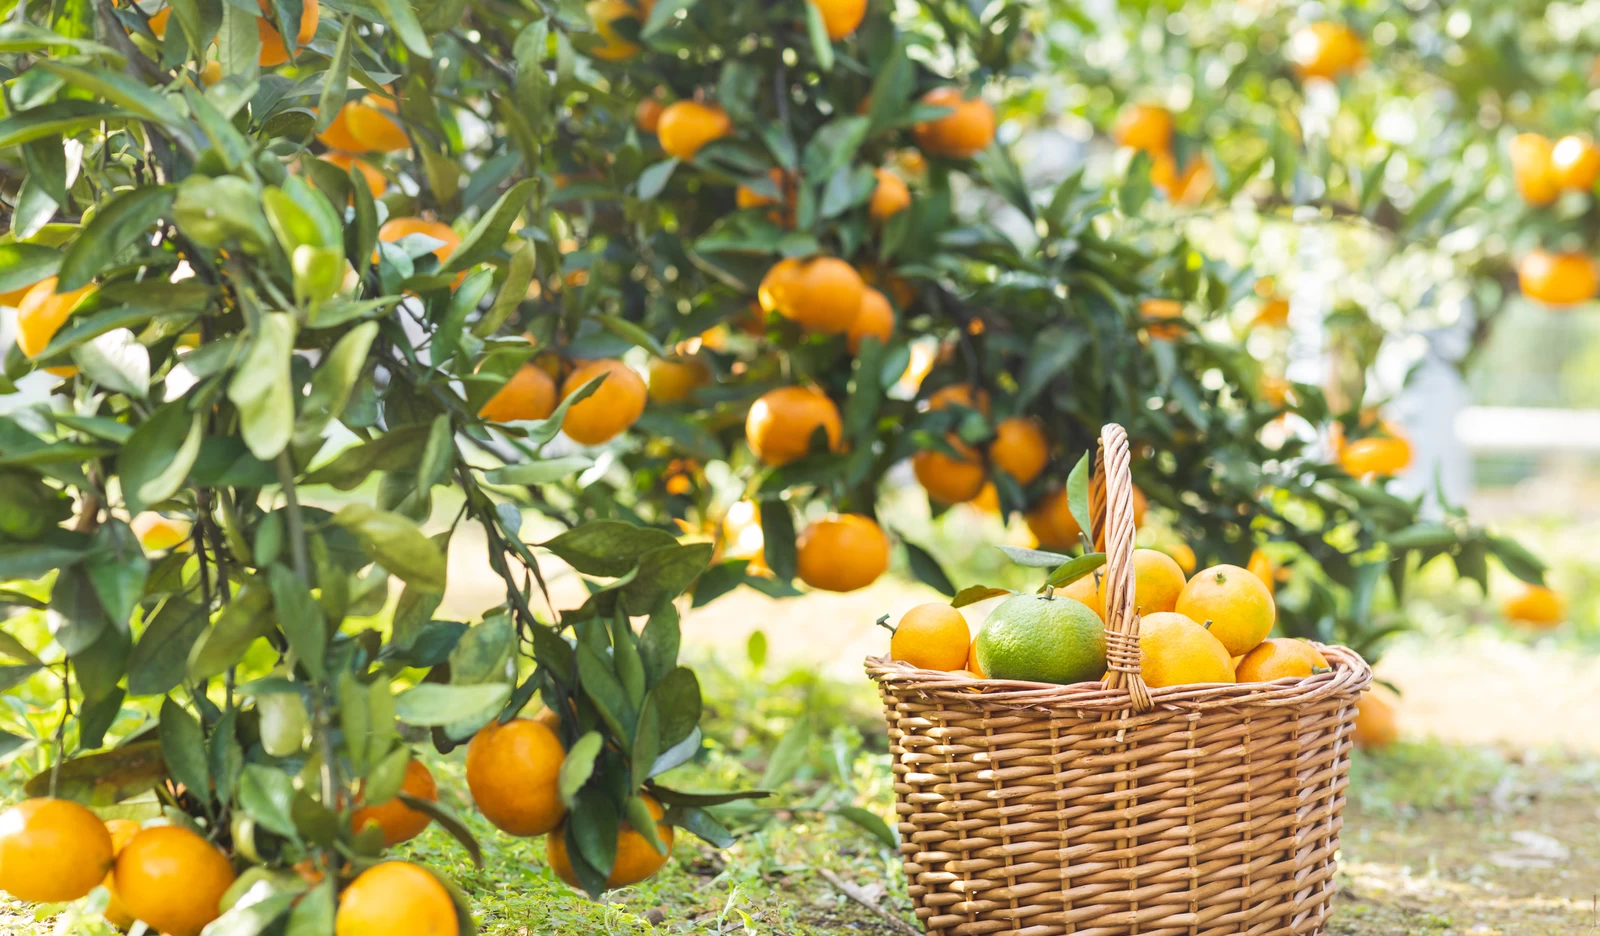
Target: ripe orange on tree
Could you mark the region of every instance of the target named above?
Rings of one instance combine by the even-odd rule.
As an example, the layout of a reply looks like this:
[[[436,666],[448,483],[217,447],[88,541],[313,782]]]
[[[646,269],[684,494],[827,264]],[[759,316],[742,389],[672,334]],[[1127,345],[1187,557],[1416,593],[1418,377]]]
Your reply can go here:
[[[476,806],[489,822],[508,834],[525,837],[545,834],[559,825],[566,811],[559,794],[557,780],[565,752],[557,736],[549,727],[533,719],[517,718],[503,725],[493,720],[478,732],[468,744],[465,773],[470,794]]]
[[[1329,663],[1312,644],[1302,639],[1282,638],[1269,638],[1244,655],[1238,663],[1235,671],[1237,682],[1265,682],[1288,677],[1301,678],[1330,670]]]
[[[189,829],[176,826],[160,826],[139,830],[115,856],[115,890],[127,912],[156,931],[173,936],[197,936],[204,927],[221,914],[220,902],[237,875],[224,852]]]
[[[103,913],[104,918],[114,927],[124,931],[130,928],[135,921],[116,893],[113,864],[107,871],[102,883],[108,890],[109,897]],[[106,821],[105,825],[111,836],[114,855],[120,853],[123,848],[141,828],[140,824],[131,820],[118,818]]]
[[[858,313],[846,333],[847,346],[852,354],[859,354],[861,342],[869,335],[877,338],[881,344],[887,344],[893,334],[896,320],[894,310],[882,292],[872,287],[865,287]]]
[[[619,32],[615,25],[616,21],[633,18],[642,27],[645,15],[628,0],[592,0],[587,5],[587,11],[594,24],[596,34],[604,40],[601,45],[586,50],[587,55],[609,61],[618,61],[630,58],[638,54],[640,50],[639,45]]]
[[[764,279],[759,295],[764,307],[796,322],[807,331],[828,334],[845,334],[859,314],[867,288],[858,270],[836,257],[817,257],[804,261],[779,261]]]
[[[1403,437],[1393,436],[1369,436],[1344,445],[1338,456],[1340,464],[1348,474],[1357,478],[1373,475],[1389,476],[1405,469],[1411,462],[1412,454],[1410,445]]]
[[[819,427],[825,432],[828,451],[838,451],[842,432],[842,423],[836,404],[819,390],[807,387],[779,387],[764,394],[753,403],[746,418],[746,439],[753,453],[767,465],[780,466],[799,459],[810,452],[812,438]]]
[[[827,35],[831,40],[838,41],[848,36],[858,28],[864,17],[868,0],[808,0],[821,14]]]
[[[257,18],[259,41],[258,64],[262,67],[275,67],[290,61],[290,53],[272,20],[268,18],[272,9],[268,0],[258,0],[258,6],[264,15]],[[319,19],[319,0],[303,0],[302,12],[296,37],[296,48],[306,46],[315,34]]]
[[[147,511],[132,518],[129,525],[143,547],[151,551],[162,551],[186,546],[190,541],[192,534],[192,524],[186,520],[169,518],[152,511]]]
[[[431,873],[416,865],[401,861],[386,861],[365,870],[341,892],[335,922],[335,936],[455,936],[459,930],[457,911],[448,891]]]
[[[1171,111],[1159,105],[1144,103],[1136,103],[1125,107],[1119,115],[1112,131],[1113,138],[1120,145],[1154,154],[1170,152],[1174,123]]]
[[[1180,336],[1186,330],[1180,325],[1171,322],[1182,319],[1183,311],[1183,303],[1175,299],[1157,298],[1148,298],[1141,301],[1139,308],[1140,319],[1145,323],[1146,332],[1153,338],[1168,340]]]
[[[1207,160],[1202,154],[1191,157],[1180,172],[1175,157],[1169,153],[1157,153],[1152,159],[1150,173],[1152,185],[1174,202],[1187,205],[1199,204],[1209,194],[1214,182],[1214,176]]]
[[[913,132],[918,145],[925,153],[961,159],[969,158],[988,147],[995,136],[996,120],[993,108],[980,97],[965,98],[959,89],[947,86],[930,90],[921,100],[924,105],[949,108],[952,112],[934,120],[915,124]]]
[[[1554,147],[1549,139],[1538,133],[1522,133],[1515,136],[1508,145],[1508,153],[1511,165],[1513,182],[1518,192],[1525,202],[1534,205],[1545,205],[1554,201],[1559,194],[1559,186],[1554,177],[1553,166]]]
[[[1295,33],[1289,44],[1289,55],[1300,75],[1309,78],[1334,79],[1352,70],[1362,61],[1364,53],[1362,40],[1352,29],[1341,23],[1321,21],[1309,25]]]
[[[479,410],[479,417],[490,422],[509,422],[521,420],[541,420],[550,416],[556,405],[556,384],[550,374],[532,362],[523,365]]]
[[[411,144],[403,128],[390,114],[397,113],[398,105],[394,99],[370,93],[358,101],[349,101],[342,106],[327,128],[315,135],[320,141],[336,150],[357,153],[373,151],[394,152],[408,149]]]
[[[673,843],[673,827],[659,822],[666,812],[656,799],[646,794],[642,796],[651,815],[658,820],[656,833],[666,851],[658,851],[624,819],[619,823],[615,861],[604,883],[607,890],[638,883],[650,877],[662,868],[670,857]],[[550,866],[558,878],[574,887],[581,887],[568,856],[563,826],[546,835],[546,855]]]
[[[948,434],[944,440],[957,454],[953,456],[937,449],[925,449],[917,452],[911,459],[914,475],[933,501],[946,504],[963,503],[976,497],[983,487],[987,477],[987,471],[979,454],[953,434]]]
[[[1550,155],[1550,180],[1560,188],[1584,192],[1591,191],[1600,175],[1600,149],[1590,137],[1577,135],[1570,135],[1561,138],[1555,143]]]
[[[695,356],[652,359],[649,366],[648,392],[650,399],[665,403],[679,402],[685,399],[697,388],[710,382],[711,372],[705,361]]]
[[[73,801],[46,797],[25,800],[0,814],[0,889],[21,901],[39,903],[65,902],[80,899],[102,882],[114,859],[114,845],[108,828],[93,812]]]
[[[659,97],[646,97],[639,102],[635,109],[634,117],[636,125],[641,131],[652,134],[657,133],[660,120],[666,105]]]
[[[1169,611],[1140,616],[1140,634],[1141,674],[1148,687],[1156,688],[1199,683],[1231,683],[1236,681],[1230,657],[1225,647],[1211,631],[1184,614]]]
[[[36,283],[36,281],[9,291],[0,292],[0,306],[13,307],[18,306],[21,300]]]
[[[744,184],[738,185],[735,192],[736,205],[741,209],[746,209],[783,203],[785,212],[775,211],[768,214],[775,223],[785,223],[785,213],[792,209],[794,194],[788,175],[780,168],[774,167],[769,169],[767,175],[779,195],[773,196],[760,192]]]
[[[1398,728],[1394,703],[1385,691],[1378,689],[1371,689],[1362,694],[1358,703],[1353,736],[1354,743],[1363,748],[1375,749],[1388,746],[1398,739]]]
[[[1270,558],[1262,550],[1258,549],[1253,551],[1246,565],[1247,570],[1256,575],[1267,587],[1270,593],[1275,592],[1276,579],[1275,568]]]
[[[692,159],[705,144],[732,134],[732,121],[721,107],[690,100],[681,100],[665,107],[659,118],[656,131],[662,149],[670,155],[685,160]]]
[[[910,192],[905,182],[892,172],[884,168],[877,168],[875,172],[876,184],[869,202],[869,215],[872,220],[880,222],[909,207],[911,202]]]
[[[1071,513],[1068,496],[1065,489],[1057,489],[1049,493],[1024,515],[1025,522],[1042,548],[1054,550],[1063,550],[1072,548],[1080,543],[1081,529],[1076,519]]]
[[[835,514],[813,522],[805,528],[797,539],[797,568],[800,578],[813,588],[839,592],[853,591],[871,584],[888,568],[890,543],[875,521],[860,514]]]
[[[966,620],[960,611],[943,602],[931,602],[918,605],[907,611],[899,620],[890,642],[890,657],[922,669],[954,671],[965,667],[972,639]]]
[[[58,277],[50,276],[32,285],[19,301],[16,322],[18,349],[29,359],[35,358],[45,349],[75,308],[95,290],[92,284],[62,293],[56,291]],[[63,365],[46,369],[57,376],[68,377],[76,373],[76,367]]]
[[[987,415],[990,408],[989,394],[981,389],[976,390],[969,384],[948,384],[928,396],[928,409],[939,410],[952,406],[956,406],[977,411]]]
[[[1189,580],[1178,596],[1174,610],[1204,625],[1209,621],[1209,629],[1227,649],[1230,655],[1243,655],[1265,639],[1275,622],[1276,612],[1272,594],[1261,580],[1249,571],[1234,565],[1222,564],[1202,570]]]
[[[562,386],[563,400],[592,380],[603,375],[605,379],[590,397],[569,406],[561,427],[569,438],[583,445],[598,445],[610,440],[633,425],[644,411],[647,395],[645,381],[623,362],[615,359],[602,359],[584,364],[568,375]]]
[[[1040,475],[1048,462],[1049,454],[1048,440],[1038,422],[1028,417],[1010,417],[999,422],[995,428],[995,437],[989,446],[989,456],[992,466],[1005,471],[1023,485],[1029,484]]]
[[[367,162],[349,153],[335,151],[322,154],[318,158],[347,171],[353,167],[363,176],[370,192],[375,198],[380,196],[387,190],[388,180],[381,170]]]
[[[351,829],[358,834],[372,823],[382,828],[385,846],[393,846],[409,840],[421,834],[432,820],[428,814],[412,809],[397,796],[383,803],[364,805],[354,811],[351,817]],[[438,787],[430,771],[421,761],[414,758],[407,764],[400,791],[412,797],[436,802],[438,798]]]
[[[379,229],[378,237],[382,242],[393,243],[413,234],[420,234],[441,242],[431,253],[442,263],[447,260],[461,241],[460,236],[450,226],[438,221],[427,220],[419,217],[400,217],[388,220]]]
[[[1562,596],[1548,587],[1526,583],[1520,583],[1518,591],[1504,600],[1501,605],[1502,614],[1511,622],[1540,630],[1553,628],[1567,619],[1566,603]]]
[[[1578,252],[1557,252],[1537,249],[1530,252],[1518,263],[1517,270],[1520,291],[1526,296],[1549,305],[1572,305],[1592,299],[1600,287],[1600,278],[1593,261],[1588,255]]]

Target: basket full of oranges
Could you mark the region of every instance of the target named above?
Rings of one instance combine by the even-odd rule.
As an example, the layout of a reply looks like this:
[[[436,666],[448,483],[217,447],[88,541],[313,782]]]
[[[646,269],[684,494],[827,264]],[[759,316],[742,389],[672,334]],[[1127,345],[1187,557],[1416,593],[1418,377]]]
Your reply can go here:
[[[1272,592],[1254,572],[1235,566],[1214,566],[1187,579],[1174,561],[1153,550],[1134,550],[1134,498],[1127,438],[1120,426],[1104,427],[1088,491],[1093,540],[1101,549],[1057,568],[1040,594],[1015,594],[996,606],[971,642],[959,610],[929,604],[909,611],[894,634],[890,655],[866,661],[885,701],[902,853],[915,912],[930,935],[1202,932],[1206,933],[1300,934],[1322,932],[1328,921],[1358,699],[1373,677],[1366,662],[1346,648],[1268,637],[1276,618]]]

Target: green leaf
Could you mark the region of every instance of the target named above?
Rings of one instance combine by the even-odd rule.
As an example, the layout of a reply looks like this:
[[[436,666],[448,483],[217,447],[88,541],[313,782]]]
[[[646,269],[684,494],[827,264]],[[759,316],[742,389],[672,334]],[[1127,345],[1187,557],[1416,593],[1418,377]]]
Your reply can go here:
[[[952,596],[956,595],[956,589],[936,559],[924,549],[902,536],[902,542],[906,549],[911,570],[916,578],[944,595]]]
[[[1516,541],[1507,537],[1489,536],[1487,540],[1490,550],[1500,561],[1505,568],[1520,580],[1537,585],[1544,585],[1545,565],[1541,560]]]
[[[645,349],[658,358],[667,358],[667,351],[654,336],[639,326],[616,315],[600,313],[591,313],[589,317],[596,320],[609,331],[631,344]]]
[[[540,421],[532,421],[522,424],[525,431],[524,444],[537,449],[546,444],[560,432],[566,414],[570,407],[593,395],[605,380],[605,374],[594,378],[564,398],[548,418]]]
[[[1454,545],[1457,540],[1456,532],[1447,525],[1432,521],[1422,521],[1385,536],[1384,540],[1391,548],[1398,549],[1439,547]]]
[[[341,415],[353,389],[365,367],[369,351],[379,329],[378,322],[369,321],[356,326],[340,338],[313,374],[310,391],[303,401],[301,411],[293,429],[292,442],[297,447],[308,445],[318,440],[328,423]]]
[[[494,334],[509,318],[526,296],[536,265],[536,251],[532,242],[525,242],[512,255],[500,290],[490,308],[471,329],[475,337],[484,338]]]
[[[313,678],[321,679],[325,672],[326,647],[328,640],[327,626],[321,609],[302,580],[287,568],[275,563],[268,569],[268,580],[278,624],[300,663]]]
[[[763,557],[775,576],[782,581],[791,581],[797,573],[797,554],[796,537],[791,510],[787,502],[777,497],[768,497],[761,500],[759,513],[763,538]]]
[[[304,480],[305,485],[327,484],[346,492],[360,485],[372,472],[388,466],[413,463],[421,457],[430,431],[429,426],[407,426],[391,430],[373,441],[353,446],[341,452],[332,461],[310,473]]]
[[[117,122],[136,119],[134,115],[120,108],[100,103],[75,99],[68,99],[14,113],[0,121],[0,150],[7,150],[35,140],[64,136],[73,136],[85,130],[97,127],[102,121]]]
[[[884,847],[896,855],[900,854],[900,842],[897,833],[877,814],[861,807],[852,806],[834,808],[834,813],[868,832]]]
[[[631,740],[635,715],[627,703],[626,694],[608,662],[586,643],[580,643],[577,650],[578,671],[582,688],[615,736],[625,741]]]
[[[1105,553],[1090,553],[1071,559],[1058,567],[1046,578],[1045,587],[1061,587],[1076,581],[1093,572],[1105,564],[1106,558]]]
[[[188,674],[191,681],[199,683],[221,674],[241,661],[252,643],[267,636],[276,622],[271,612],[271,592],[257,577],[244,579],[239,591],[225,607],[212,628],[201,635],[190,652],[188,660]]]
[[[203,414],[188,412],[182,399],[161,405],[136,429],[118,456],[117,466],[123,493],[131,513],[137,513],[171,497],[182,488],[198,454],[203,434]]]
[[[808,722],[803,718],[796,721],[781,738],[769,757],[766,768],[758,785],[765,790],[780,787],[795,775],[806,760],[812,735]]]
[[[671,748],[690,736],[698,725],[701,716],[703,703],[701,690],[695,672],[687,667],[677,667],[670,672],[649,691],[647,703],[655,708],[659,717],[660,748]]]
[[[169,697],[162,702],[158,731],[161,753],[171,777],[194,793],[202,802],[209,801],[210,775],[203,733],[199,721],[178,703]]]
[[[244,766],[239,780],[238,805],[263,828],[294,841],[300,840],[292,815],[292,806],[295,790],[293,777],[286,772],[263,764],[251,763]]]
[[[318,118],[315,126],[318,132],[326,130],[333,121],[344,104],[348,82],[351,57],[352,37],[356,31],[348,20],[339,31],[339,37],[328,69],[323,75],[323,87],[318,100]]]
[[[252,454],[264,461],[272,461],[290,442],[295,419],[294,398],[291,382],[290,367],[296,328],[293,317],[288,313],[278,312],[261,315],[258,332],[229,384],[227,395],[239,411],[242,435]]]
[[[615,521],[591,521],[537,545],[554,553],[578,571],[586,575],[621,576],[634,568],[645,554],[659,548],[678,545],[676,537],[664,530]]]
[[[433,54],[430,44],[409,0],[372,0],[372,4],[410,52],[424,59],[432,58]]]
[[[57,273],[62,262],[63,254],[58,248],[38,244],[20,243],[0,244],[0,292],[9,292],[24,288]]]
[[[109,806],[150,790],[169,776],[160,741],[134,742],[108,751],[63,761],[59,769],[59,781],[55,795],[91,806]],[[30,796],[49,795],[53,778],[51,770],[44,770],[23,784],[23,791]],[[204,751],[201,746],[198,753],[204,765]]]
[[[365,553],[409,585],[423,591],[443,592],[446,580],[446,560],[440,548],[410,520],[398,514],[382,511],[361,502],[344,506],[331,521],[355,535]]]
[[[131,696],[161,695],[180,685],[186,673],[188,656],[193,645],[207,627],[208,611],[204,606],[175,596],[161,605],[137,642],[128,661],[128,691]]]
[[[598,731],[591,731],[584,734],[568,751],[559,771],[558,788],[562,801],[570,808],[578,792],[588,781],[593,772],[596,759],[603,747],[604,738]]]
[[[127,624],[144,592],[150,565],[132,529],[120,519],[111,518],[94,532],[91,540],[93,552],[84,561],[84,569],[103,608],[111,619],[120,624]]]
[[[19,665],[0,665],[0,692],[9,691],[28,679],[43,668],[41,664],[21,664]]]
[[[650,14],[640,30],[640,38],[648,39],[658,34],[675,20],[678,13],[693,8],[699,0],[659,0],[651,10]]]
[[[1089,488],[1089,478],[1091,459],[1089,454],[1085,453],[1079,460],[1069,475],[1067,483],[1067,490],[1069,510],[1082,531],[1091,537],[1095,535],[1091,519]]]
[[[670,848],[661,840],[656,819],[650,811],[648,803],[640,796],[629,796],[626,806],[626,818],[629,825],[640,834],[648,846],[661,855],[670,855]]]
[[[398,798],[407,807],[428,816],[449,834],[468,851],[469,857],[477,868],[483,869],[485,865],[481,846],[465,822],[450,808],[437,800],[415,797],[406,793],[401,793]]]
[[[1055,568],[1073,559],[1068,555],[1047,551],[1003,545],[997,547],[1014,563],[1025,567],[1042,568]]]
[[[667,818],[672,824],[692,833],[714,847],[721,849],[730,847],[736,842],[732,834],[706,810],[697,806],[674,806],[669,812]]]
[[[1003,595],[1014,595],[1014,591],[1008,589],[982,585],[973,585],[962,589],[955,594],[950,603],[952,607],[959,608],[978,603],[991,598]]]
[[[809,2],[805,4],[807,32],[816,58],[819,70],[825,74],[832,69],[834,62],[834,51],[819,4]]]
[[[566,479],[593,466],[593,459],[580,455],[568,455],[506,466],[484,472],[485,481],[492,484],[530,486],[551,483]]]
[[[183,118],[165,97],[127,76],[98,67],[73,65],[62,61],[45,60],[38,63],[42,69],[60,78],[70,85],[82,89],[149,120],[166,125],[167,130],[177,136],[184,123]],[[134,188],[130,192],[152,191],[150,188]],[[63,289],[78,288],[66,285]],[[179,135],[184,144],[189,142]]]
[[[306,891],[293,908],[283,936],[321,936],[334,930],[335,924],[336,902],[333,879],[328,879]],[[347,29],[346,34],[354,31]]]
[[[677,158],[672,157],[647,167],[641,172],[636,183],[636,193],[638,198],[647,201],[655,199],[664,189],[680,162]]]
[[[148,395],[151,364],[148,350],[129,329],[114,329],[75,347],[72,352],[72,358],[87,378],[103,389],[143,399]]]
[[[441,726],[452,723],[481,718],[485,723],[497,714],[510,695],[511,687],[504,683],[461,685],[434,683],[422,683],[396,696],[395,711],[398,718],[407,724],[424,727]]]
[[[525,178],[508,190],[472,228],[440,268],[440,273],[452,273],[464,270],[488,258],[503,247],[512,223],[536,191],[538,180]]]
[[[682,594],[706,567],[714,551],[712,543],[663,546],[645,553],[639,560],[637,575],[621,589],[622,606],[632,614],[648,614],[663,602]]]

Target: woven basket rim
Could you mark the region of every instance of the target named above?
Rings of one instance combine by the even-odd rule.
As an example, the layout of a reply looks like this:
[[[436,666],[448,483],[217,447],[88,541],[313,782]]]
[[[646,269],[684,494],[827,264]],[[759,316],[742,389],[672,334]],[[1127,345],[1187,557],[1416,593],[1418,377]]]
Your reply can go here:
[[[1013,710],[1018,711],[1063,710],[1104,713],[1125,712],[1133,705],[1127,688],[1109,689],[1100,680],[1066,685],[1009,680],[981,679],[956,672],[919,669],[885,655],[866,658],[867,676],[898,693],[912,693],[956,707],[975,707],[990,711]],[[1199,711],[1221,708],[1254,707],[1280,708],[1305,706],[1332,697],[1356,697],[1372,683],[1372,669],[1360,655],[1346,647],[1312,642],[1330,663],[1331,671],[1300,678],[1288,677],[1270,682],[1190,684],[1148,690],[1156,710]]]

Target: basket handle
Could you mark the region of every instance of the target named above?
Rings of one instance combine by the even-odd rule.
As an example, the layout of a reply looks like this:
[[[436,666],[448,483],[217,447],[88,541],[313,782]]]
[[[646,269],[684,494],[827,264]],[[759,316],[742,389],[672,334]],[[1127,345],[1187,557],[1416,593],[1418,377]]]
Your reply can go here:
[[[1136,606],[1135,573],[1133,562],[1135,531],[1130,447],[1123,427],[1109,422],[1102,429],[1090,484],[1090,509],[1094,540],[1106,556],[1103,587],[1108,670],[1103,682],[1108,689],[1127,689],[1133,710],[1140,714],[1154,707],[1140,670],[1140,621]]]

